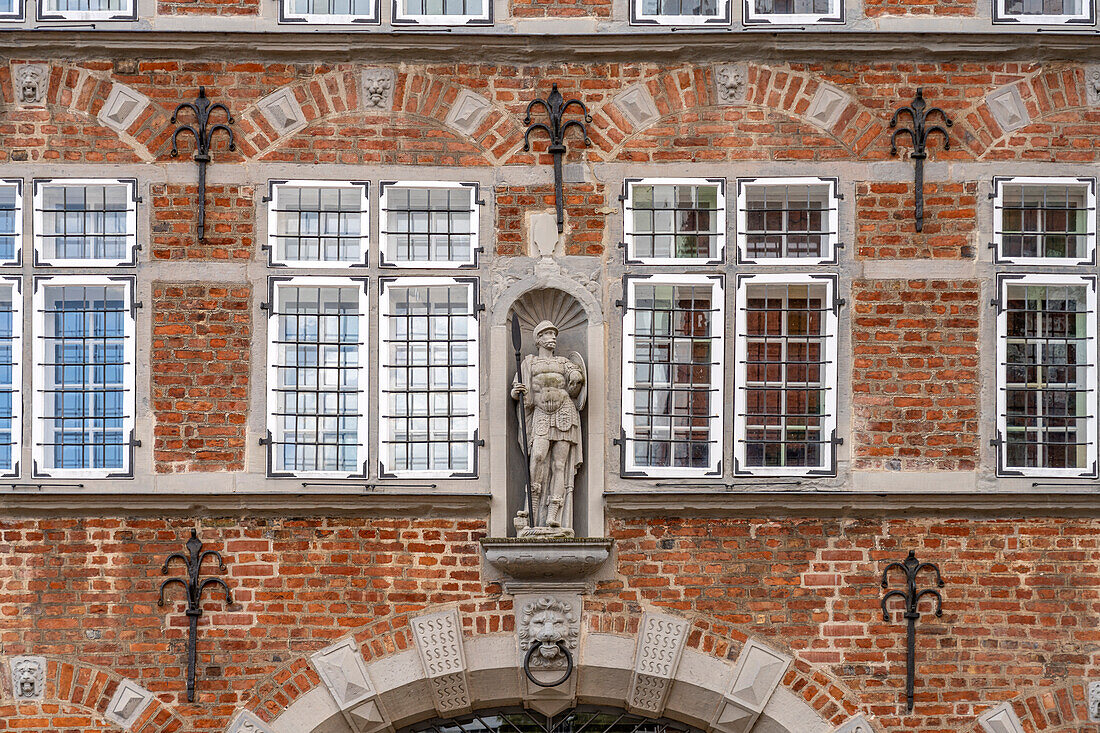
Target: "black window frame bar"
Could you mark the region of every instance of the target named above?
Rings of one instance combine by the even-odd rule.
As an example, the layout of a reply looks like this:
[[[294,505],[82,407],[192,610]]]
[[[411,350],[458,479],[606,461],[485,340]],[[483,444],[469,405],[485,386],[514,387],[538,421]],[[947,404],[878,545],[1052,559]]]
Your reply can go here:
[[[775,472],[760,473],[754,469],[768,469],[777,467],[758,466],[743,467],[738,459],[737,442],[748,442],[743,438],[738,439],[736,427],[739,416],[736,409],[737,402],[736,393],[740,388],[734,379],[734,429],[731,434],[734,440],[733,451],[733,473],[735,477],[779,478],[790,477],[833,478],[838,476],[839,458],[839,446],[843,445],[843,438],[839,436],[841,402],[839,398],[840,380],[840,337],[841,333],[840,312],[847,302],[839,296],[840,276],[835,273],[824,274],[808,273],[808,280],[822,280],[831,282],[831,306],[820,310],[824,312],[831,311],[837,320],[836,347],[836,371],[837,383],[831,386],[825,385],[824,389],[832,389],[837,395],[832,429],[829,435],[816,443],[828,447],[830,458],[822,468],[783,474]],[[733,315],[734,339],[740,338],[736,302],[743,281],[760,276],[762,273],[737,275],[734,294],[735,311]],[[737,364],[734,364],[733,374],[737,375]],[[784,285],[797,284],[787,280]],[[828,336],[821,336],[822,342],[826,340]],[[795,273],[788,273],[778,273],[788,275]]]
[[[360,339],[366,339],[368,360],[359,366],[366,378],[366,384],[356,389],[363,397],[363,420],[370,426],[370,366],[369,361],[370,319],[369,276],[327,275],[268,275],[268,301],[260,306],[267,312],[267,348],[276,334],[271,333],[271,323],[278,316],[276,294],[276,285],[282,283],[295,288],[294,280],[306,281],[315,277],[324,279],[337,278],[350,281],[345,285],[310,285],[303,281],[299,287],[350,287],[357,284],[362,288],[362,296],[367,302],[367,312],[356,315],[360,320]],[[259,442],[266,447],[266,474],[267,478],[286,479],[319,478],[318,474],[340,473],[338,477],[325,477],[325,481],[338,482],[345,480],[360,481],[368,476],[370,453],[370,437],[369,432],[357,437],[362,448],[361,472],[344,475],[342,471],[275,471],[275,446],[288,444],[274,441],[271,425],[266,422],[275,416],[265,405],[265,435]],[[265,400],[269,398],[276,385],[267,383],[265,393]],[[266,364],[265,375],[269,375],[273,365],[265,358]]]
[[[139,219],[138,205],[144,202],[139,192],[137,178],[108,178],[96,179],[74,178],[33,178],[32,183],[32,192],[31,209],[32,229],[31,246],[33,267],[48,268],[71,268],[73,259],[55,258],[56,263],[43,262],[39,256],[38,238],[47,236],[37,231],[33,225],[38,213],[56,213],[56,210],[39,209],[38,205],[41,187],[45,185],[66,185],[72,181],[85,181],[82,186],[94,185],[127,184],[130,188],[130,200],[133,205],[135,224],[135,231],[120,235],[133,240],[130,249],[130,260],[116,263],[105,259],[102,265],[74,265],[81,267],[107,268],[114,267],[133,267],[138,265],[138,252],[143,246],[138,237],[141,226]],[[83,237],[94,236],[84,233]],[[55,239],[59,235],[49,235]],[[95,180],[99,183],[89,183]]]
[[[736,193],[734,201],[734,217],[735,239],[734,247],[736,264],[781,267],[795,267],[829,265],[837,265],[839,261],[839,252],[845,245],[840,241],[841,203],[844,197],[840,192],[840,184],[839,177],[822,176],[783,176],[759,177],[742,177],[736,179]],[[741,205],[742,195],[747,195],[747,187],[755,184],[765,186],[771,185],[768,181],[789,180],[793,178],[813,178],[830,187],[830,195],[836,209],[830,208],[822,209],[823,213],[836,210],[837,232],[819,232],[834,238],[831,257],[825,258],[805,257],[749,258],[742,253],[741,239],[742,235],[747,236],[749,232],[742,232],[738,225],[742,209]],[[776,183],[774,185],[790,186],[800,184]]]
[[[1042,257],[1026,258],[1032,260],[1044,260],[1040,262],[1019,262],[1019,258],[1003,257],[1001,251],[1004,245],[1002,237],[1006,234],[1003,230],[1003,212],[1006,207],[997,205],[997,200],[1003,198],[1003,185],[1024,178],[1043,178],[1039,176],[994,176],[992,180],[992,190],[990,197],[993,203],[993,240],[989,246],[993,253],[993,264],[1027,267],[1068,267],[1097,265],[1097,230],[1100,223],[1097,219],[1097,204],[1090,208],[1082,209],[1086,212],[1088,229],[1082,236],[1092,237],[1091,255],[1088,259],[1080,260],[1065,258]],[[1097,197],[1096,178],[1071,176],[1061,177],[1051,176],[1045,178],[1066,180],[1073,179],[1086,186],[1096,203]],[[1045,207],[1037,210],[1071,210]],[[1050,185],[1068,185],[1051,180]],[[1046,185],[1041,183],[1017,185]],[[1038,236],[1047,236],[1045,232]],[[1039,233],[1024,233],[1036,235]]]
[[[268,179],[268,193],[262,197],[261,202],[267,204],[267,230],[263,241],[260,245],[260,250],[268,252],[267,268],[299,269],[313,271],[326,269],[337,269],[346,267],[365,268],[369,266],[372,220],[371,213],[370,180],[348,180],[334,179],[330,181],[321,181],[310,179]],[[297,180],[312,184],[316,188],[325,188],[326,183],[348,184],[348,186],[362,186],[366,209],[360,210],[360,215],[367,213],[367,231],[359,235],[358,239],[365,240],[366,246],[362,247],[362,261],[330,261],[320,260],[306,265],[277,262],[275,258],[275,248],[271,241],[277,236],[271,229],[271,213],[290,212],[295,210],[273,208],[276,201],[276,187],[293,183]],[[280,4],[285,0],[279,0]],[[300,260],[298,262],[309,262]]]
[[[1007,390],[1007,367],[1005,374],[1006,383],[1002,385],[999,354],[1002,338],[999,322],[996,327],[996,347],[994,414],[994,436],[989,442],[995,450],[995,475],[999,478],[1020,478],[1050,475],[1034,473],[1033,470],[1041,471],[1062,470],[1067,472],[1062,478],[1098,478],[1098,460],[1094,458],[1090,471],[1070,476],[1071,469],[1062,469],[1039,467],[1008,468],[1005,464],[1005,448],[1007,441],[1000,428],[999,394],[1003,390]],[[995,310],[995,317],[998,323],[1006,309],[1004,294],[1007,285],[1034,275],[1048,275],[1058,277],[1070,276],[1081,278],[1080,286],[1092,288],[1096,299],[1097,275],[1058,273],[1026,273],[998,274],[995,279],[996,297],[989,303]],[[1089,401],[1094,411],[1093,419],[1097,425],[1097,449],[1100,453],[1100,413],[1095,393]],[[1093,311],[1093,335],[1075,340],[1100,339],[1100,328],[1097,324],[1097,312]],[[1095,364],[1091,367],[1098,370],[1096,391],[1100,391],[1100,369]],[[1035,283],[1039,287],[1051,287],[1051,284]],[[1054,284],[1053,287],[1071,287],[1067,284]],[[1027,287],[1028,283],[1018,283],[1023,287]],[[1003,337],[1007,343],[1008,336],[1006,332]]]
[[[136,300],[137,275],[105,275],[97,274],[92,277],[128,284],[130,301],[128,305],[128,312],[133,332],[135,363],[130,365],[130,384],[132,419],[133,425],[129,432],[129,436],[124,436],[121,445],[127,460],[128,471],[109,473],[95,480],[132,479],[135,475],[134,458],[136,448],[141,446],[141,442],[136,439],[137,385],[137,310],[142,307],[142,303]],[[69,478],[65,474],[57,475],[56,471],[88,471],[97,469],[53,469],[53,473],[43,472],[33,454],[38,445],[33,443],[33,430],[32,428],[32,477],[37,478]],[[47,286],[50,280],[54,280],[59,277],[79,277],[70,275],[34,275],[32,283],[32,311],[39,288]],[[32,363],[32,391],[38,392],[41,379],[37,374],[40,364]],[[109,287],[107,286],[72,283],[78,287]],[[42,333],[31,333],[33,339],[46,338]],[[32,420],[46,420],[46,415],[33,415]],[[44,442],[42,446],[53,445]],[[32,313],[32,324],[35,319]]]
[[[480,298],[480,283],[477,277],[425,276],[411,275],[379,277],[379,296],[377,313],[380,325],[382,319],[394,316],[381,311],[386,287],[400,280],[420,280],[439,279],[438,287],[453,284],[469,284],[471,288],[471,303],[476,335],[476,373],[478,380],[478,390],[465,390],[473,395],[472,404],[476,404],[478,411],[470,439],[459,441],[447,440],[448,444],[471,444],[471,471],[465,472],[453,471],[445,479],[474,480],[479,478],[479,449],[486,444],[480,436],[480,422],[484,412],[481,402],[483,386],[481,376],[483,354],[482,350],[481,313],[486,309]],[[381,453],[383,446],[381,423],[385,419],[383,401],[378,399],[378,479],[401,478],[412,481],[430,481],[440,477],[401,476],[393,471],[386,471]],[[382,334],[382,327],[377,325],[379,366],[377,378],[379,395],[388,391],[385,385],[381,360],[384,354]],[[436,441],[399,441],[407,444],[425,442],[430,445]],[[416,473],[417,469],[401,469],[401,473]],[[416,285],[408,287],[432,287],[432,285]],[[426,469],[424,473],[432,473],[434,469]]]
[[[628,414],[627,405],[628,390],[620,387],[620,435],[611,442],[619,447],[619,474],[621,478],[659,479],[668,477],[660,474],[664,469],[698,471],[697,478],[722,477],[727,446],[722,440],[714,469],[694,469],[690,467],[652,467],[648,469],[627,470],[629,445],[638,438],[628,436],[623,416]],[[617,302],[623,315],[619,341],[622,357],[620,364],[620,385],[625,381],[625,367],[627,360],[625,345],[627,334],[625,330],[625,315],[629,308],[629,289],[631,281],[642,281],[652,279],[657,274],[629,274],[622,277],[622,299]],[[718,382],[706,391],[718,393],[718,399],[713,403],[724,410],[725,385],[727,372],[726,363],[727,354],[725,324],[712,324],[713,336],[709,337],[711,341],[719,341],[721,349],[712,349],[713,353],[721,354],[721,372]],[[725,274],[682,272],[675,275],[700,277],[717,282],[720,290],[714,302],[721,302],[723,315],[726,311],[725,307],[728,295],[725,288]],[[725,415],[709,418],[718,420],[718,435],[724,433]],[[702,283],[666,283],[675,286],[699,287]],[[720,442],[714,435],[708,435],[707,443],[716,444]],[[683,442],[669,440],[650,440],[644,442]],[[710,312],[715,313],[717,309],[712,308]]]
[[[471,262],[457,265],[441,264],[433,260],[417,261],[413,260],[399,261],[391,261],[386,258],[386,236],[392,233],[386,230],[386,219],[389,209],[382,206],[382,201],[387,188],[396,187],[413,189],[418,181],[398,180],[384,180],[379,183],[378,248],[380,268],[390,269],[403,269],[420,272],[434,269],[445,270],[469,270],[479,268],[480,256],[484,251],[481,216],[485,201],[481,196],[480,183],[465,181],[422,181],[418,183],[446,183],[455,185],[441,186],[419,186],[429,191],[435,188],[452,188],[467,187],[471,189],[471,207],[469,211],[472,223],[476,220],[476,238],[471,231]]]

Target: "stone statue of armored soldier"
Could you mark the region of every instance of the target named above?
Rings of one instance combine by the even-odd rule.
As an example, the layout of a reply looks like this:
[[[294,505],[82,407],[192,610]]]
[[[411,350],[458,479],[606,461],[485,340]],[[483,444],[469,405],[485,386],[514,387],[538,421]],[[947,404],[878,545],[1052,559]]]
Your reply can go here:
[[[511,389],[511,397],[516,400],[523,396],[524,414],[519,417],[525,421],[527,432],[527,455],[530,463],[531,491],[535,517],[529,517],[526,510],[520,512],[515,522],[521,536],[538,535],[572,537],[572,498],[576,474],[582,462],[581,423],[580,410],[584,408],[587,392],[587,377],[585,364],[579,353],[572,351],[568,357],[556,355],[558,329],[551,321],[542,321],[532,330],[537,352],[524,357]]]

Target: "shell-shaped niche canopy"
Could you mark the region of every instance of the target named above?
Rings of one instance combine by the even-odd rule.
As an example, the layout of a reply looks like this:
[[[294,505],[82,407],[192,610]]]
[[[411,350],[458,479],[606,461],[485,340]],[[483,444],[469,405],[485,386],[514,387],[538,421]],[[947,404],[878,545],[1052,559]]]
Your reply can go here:
[[[567,331],[584,325],[587,321],[587,315],[582,305],[572,296],[560,290],[551,288],[528,291],[518,298],[513,307],[516,314],[525,333],[529,333],[537,324],[544,320],[552,321],[558,328],[559,332]]]

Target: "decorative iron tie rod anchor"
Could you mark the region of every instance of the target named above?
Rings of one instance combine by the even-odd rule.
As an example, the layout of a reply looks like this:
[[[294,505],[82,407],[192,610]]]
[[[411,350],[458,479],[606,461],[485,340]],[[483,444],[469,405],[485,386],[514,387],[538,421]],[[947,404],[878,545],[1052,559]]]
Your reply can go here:
[[[898,154],[897,141],[900,135],[908,135],[913,145],[913,149],[910,156],[915,162],[915,225],[917,233],[923,230],[924,207],[923,190],[923,164],[927,154],[926,146],[928,138],[932,133],[939,132],[944,136],[944,150],[950,150],[950,137],[947,128],[952,126],[953,122],[939,106],[926,109],[922,88],[918,88],[913,102],[908,106],[902,106],[895,111],[888,126],[895,128],[902,113],[908,112],[912,119],[912,128],[900,127],[891,134],[891,157]],[[945,122],[946,127],[940,125],[926,126],[927,118],[934,113],[939,113]]]
[[[591,145],[586,126],[592,119],[585,104],[578,99],[564,100],[555,82],[547,99],[535,99],[528,104],[524,124],[528,126],[524,135],[524,151],[530,151],[530,136],[533,131],[540,130],[546,132],[550,140],[548,151],[553,157],[555,185],[555,198],[557,218],[557,229],[559,234],[563,232],[564,218],[562,157],[567,150],[564,140],[569,129],[576,128],[580,130],[586,147]],[[531,114],[536,105],[541,105],[547,112],[549,123],[532,123]],[[573,120],[563,121],[564,114],[575,104],[583,114],[583,120]]]
[[[173,553],[165,560],[161,573],[167,575],[170,562],[174,559],[179,559],[185,563],[188,573],[188,579],[170,578],[161,584],[158,605],[165,606],[164,591],[170,584],[177,583],[184,587],[187,595],[187,605],[185,613],[189,621],[187,684],[187,702],[194,702],[197,647],[197,629],[198,619],[202,616],[201,595],[209,585],[219,586],[225,593],[225,603],[232,606],[231,590],[221,578],[210,578],[200,581],[201,564],[209,556],[216,558],[222,571],[227,569],[219,552],[211,550],[202,551],[203,544],[197,536],[196,530],[192,529],[190,538],[186,543],[189,558],[180,553]]]
[[[204,86],[200,86],[198,97],[195,102],[183,103],[178,105],[170,120],[172,124],[177,123],[177,117],[182,110],[189,109],[193,112],[198,127],[183,123],[173,132],[171,156],[178,157],[178,137],[184,131],[190,132],[196,140],[196,150],[193,159],[199,164],[198,187],[199,206],[198,239],[202,242],[205,238],[205,207],[206,165],[211,162],[212,142],[214,134],[220,130],[229,136],[228,150],[235,151],[235,142],[233,130],[228,126],[234,123],[234,119],[225,104],[221,103],[212,104],[206,95]],[[227,122],[209,125],[211,114],[218,110],[224,111]]]
[[[936,599],[935,616],[942,617],[942,597],[938,590],[929,588],[918,591],[916,583],[917,575],[926,568],[935,572],[935,580],[938,587],[945,586],[938,566],[932,563],[917,561],[914,551],[910,550],[904,562],[891,562],[883,572],[881,584],[884,589],[888,587],[888,573],[895,568],[900,569],[906,574],[906,591],[896,589],[890,590],[882,597],[881,604],[884,621],[888,622],[890,618],[886,603],[892,596],[902,598],[905,604],[903,617],[907,620],[907,681],[906,685],[907,711],[912,712],[914,704],[915,657],[916,622],[920,617],[917,607],[921,598],[927,595]]]

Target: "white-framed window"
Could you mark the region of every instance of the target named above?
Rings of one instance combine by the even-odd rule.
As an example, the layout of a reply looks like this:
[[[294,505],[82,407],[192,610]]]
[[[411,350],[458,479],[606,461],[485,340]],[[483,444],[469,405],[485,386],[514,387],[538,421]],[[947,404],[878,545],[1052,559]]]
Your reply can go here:
[[[72,478],[107,478],[133,475],[132,457],[135,420],[135,359],[134,276],[102,276],[35,276],[33,288],[33,406],[32,451],[35,475]]]
[[[426,25],[491,25],[493,21],[493,0],[393,0],[393,25],[413,24]]]
[[[738,261],[742,263],[785,265],[836,263],[839,220],[838,178],[801,177],[797,178],[765,178],[737,179],[737,233]]]
[[[659,275],[624,277],[623,361],[622,368],[622,475],[667,477],[721,475],[722,440],[724,336],[724,288],[722,275]]]
[[[723,262],[726,233],[725,179],[671,178],[646,178],[642,179],[627,179],[624,183],[623,203],[624,237],[627,263],[648,264],[715,264]]]
[[[1081,275],[999,275],[997,309],[997,435],[998,473],[1007,476],[1096,477],[1097,473],[1097,346],[1096,277]]]
[[[25,18],[25,4],[24,0],[0,0],[0,22],[22,22]]]
[[[736,474],[759,475],[836,475],[838,304],[836,298],[837,276],[804,274],[755,274],[737,276],[736,305],[734,458]]]
[[[400,278],[380,279],[379,334],[380,475],[387,477],[426,478],[476,478],[479,410],[479,373],[478,286],[475,278]]]
[[[279,0],[279,23],[305,23],[327,25],[360,24],[380,24],[380,0]]]
[[[380,183],[381,265],[408,268],[448,268],[476,266],[479,249],[479,189],[476,183],[408,181],[387,181]]]
[[[368,402],[367,398],[369,349],[367,323],[369,308],[366,278],[337,277],[272,277],[269,282],[268,357],[268,473],[273,476],[309,476],[342,478],[367,475]]]
[[[112,21],[119,20],[136,20],[137,16],[136,0],[41,0],[38,4],[38,20]]]
[[[1096,187],[1094,178],[1010,177],[995,177],[994,182],[994,251],[997,262],[1005,264],[1044,265],[1086,265],[1094,262],[1096,241]]]
[[[730,0],[630,0],[630,23],[635,24],[689,25],[729,24],[731,20],[730,13]]]
[[[34,265],[105,267],[137,264],[137,181],[133,179],[34,179],[33,184]]]
[[[369,238],[369,183],[362,181],[352,182],[304,180],[269,181],[268,210],[268,248],[270,265],[303,268],[326,268],[367,265],[368,260]]]
[[[993,23],[1009,23],[1033,25],[1054,25],[1069,24],[1092,25],[1095,21],[1095,0],[993,0]]]
[[[19,265],[22,260],[23,218],[23,181],[19,179],[2,179],[0,183],[0,266],[9,265]]]
[[[788,25],[822,23],[844,23],[844,0],[743,0],[746,25],[762,24],[781,25]]]
[[[12,477],[20,475],[20,459],[22,444],[22,426],[23,410],[22,385],[23,339],[22,278],[17,276],[0,276],[0,477]]]

